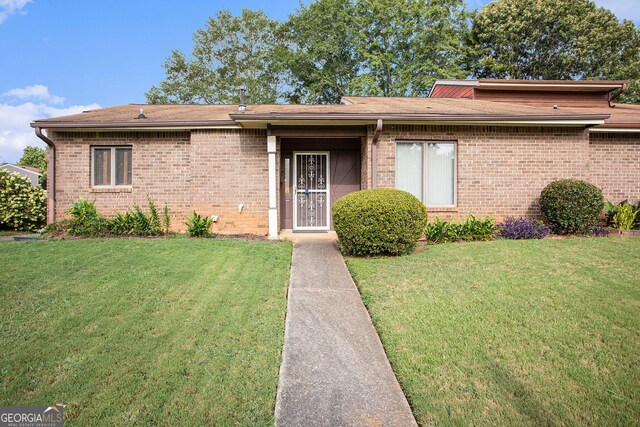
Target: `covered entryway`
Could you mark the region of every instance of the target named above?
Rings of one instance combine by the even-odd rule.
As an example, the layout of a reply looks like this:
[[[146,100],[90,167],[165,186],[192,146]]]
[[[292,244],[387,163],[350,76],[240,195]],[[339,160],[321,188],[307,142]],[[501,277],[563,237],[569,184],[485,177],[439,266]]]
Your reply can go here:
[[[280,185],[280,223],[282,229],[291,229],[295,231],[327,231],[333,228],[331,217],[331,208],[334,202],[344,195],[361,189],[360,168],[360,156],[361,138],[281,138]]]

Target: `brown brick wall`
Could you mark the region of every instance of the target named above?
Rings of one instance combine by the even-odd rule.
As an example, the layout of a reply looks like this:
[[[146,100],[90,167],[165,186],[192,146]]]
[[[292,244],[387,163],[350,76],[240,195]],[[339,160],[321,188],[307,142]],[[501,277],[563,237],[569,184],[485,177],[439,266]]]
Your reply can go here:
[[[96,206],[100,212],[111,217],[117,212],[124,212],[135,203],[147,207],[146,195],[150,194],[160,209],[167,201],[171,214],[172,226],[177,229],[184,220],[183,215],[189,208],[190,169],[190,137],[188,132],[144,132],[136,133],[114,132],[107,133],[93,132],[89,133],[53,132],[52,137],[56,146],[56,220],[66,217],[65,212],[80,197],[96,201]],[[91,147],[100,145],[131,145],[133,158],[132,179],[132,188],[128,190],[95,190],[91,188]]]
[[[268,234],[268,162],[266,130],[200,130],[192,132],[191,138],[193,165],[192,172],[191,201],[192,209],[207,215],[219,215],[219,221],[212,229],[225,233],[245,233]],[[244,209],[239,213],[238,206],[242,202]]]
[[[56,145],[56,219],[63,219],[65,210],[80,197],[95,200],[99,210],[106,215],[124,211],[135,203],[146,206],[146,193],[150,194],[160,208],[167,201],[172,215],[173,230],[184,230],[184,220],[192,210],[205,215],[219,215],[219,222],[212,227],[216,232],[268,234],[268,171],[266,130],[198,130],[190,132],[51,132]],[[438,140],[457,141],[458,182],[457,207],[453,209],[430,210],[430,217],[450,218],[466,216],[469,212],[479,216],[492,215],[499,219],[507,215],[539,217],[538,196],[545,185],[555,179],[571,177],[589,180],[602,188],[607,199],[617,202],[626,198],[640,200],[640,135],[612,136],[592,133],[590,143],[588,131],[578,128],[527,128],[487,126],[466,127],[456,126],[386,125],[378,142],[377,187],[395,187],[395,141],[400,140]],[[91,189],[90,147],[95,145],[131,145],[133,149],[132,189],[124,191],[97,191]],[[362,188],[371,188],[371,139],[375,127],[369,126],[369,136],[361,146],[361,172]],[[238,212],[238,203],[244,203],[244,211]]]
[[[590,150],[590,174],[592,183],[603,189],[605,199],[615,203],[628,199],[631,203],[640,200],[640,133],[628,134],[609,134],[591,133],[589,146]]]
[[[185,229],[184,222],[187,215],[194,210],[203,215],[219,215],[219,222],[212,227],[214,231],[225,233],[251,233],[266,234],[268,230],[268,171],[265,130],[200,130],[191,132],[91,132],[87,133],[53,132],[52,137],[56,145],[57,166],[56,173],[56,219],[62,219],[70,205],[81,197],[91,200],[95,199],[98,210],[108,216],[123,212],[135,203],[146,206],[146,194],[150,195],[160,208],[166,201],[171,213],[172,227],[175,231]],[[96,190],[91,188],[91,147],[97,145],[131,145],[133,152],[132,188],[125,190]],[[245,204],[242,212],[237,211],[239,202]]]
[[[457,142],[457,208],[429,209],[431,217],[448,218],[458,218],[471,213],[481,216],[492,215],[499,219],[508,215],[531,217],[539,217],[538,199],[542,189],[552,180],[571,177],[588,180],[589,154],[587,131],[581,128],[565,128],[477,126],[442,126],[386,125],[378,143],[377,187],[395,187],[395,142],[405,140],[437,140]],[[374,131],[370,128],[370,137]]]

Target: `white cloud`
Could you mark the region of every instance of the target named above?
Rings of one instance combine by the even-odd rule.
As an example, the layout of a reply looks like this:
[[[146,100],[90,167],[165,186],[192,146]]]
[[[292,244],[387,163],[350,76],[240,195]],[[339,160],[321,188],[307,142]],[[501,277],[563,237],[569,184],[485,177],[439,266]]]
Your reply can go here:
[[[63,103],[65,99],[62,97],[56,96],[51,94],[46,86],[39,84],[30,86],[22,88],[18,88],[10,90],[1,95],[3,97],[16,98],[20,100],[35,99],[48,102],[54,104],[59,104]]]
[[[0,162],[15,162],[21,157],[24,147],[31,145],[34,146],[45,147],[44,143],[35,135],[34,131],[30,126],[30,122],[37,119],[66,115],[75,114],[87,110],[100,108],[99,104],[81,105],[77,105],[66,107],[59,107],[50,105],[46,103],[37,103],[27,102],[19,105],[0,104]]]
[[[31,3],[31,0],[0,0],[0,24],[8,18],[8,16],[12,15],[16,13],[27,13],[24,10],[27,4]]]
[[[606,8],[612,11],[620,20],[625,19],[631,20],[636,22],[640,21],[640,0],[595,0],[595,3],[599,6]]]

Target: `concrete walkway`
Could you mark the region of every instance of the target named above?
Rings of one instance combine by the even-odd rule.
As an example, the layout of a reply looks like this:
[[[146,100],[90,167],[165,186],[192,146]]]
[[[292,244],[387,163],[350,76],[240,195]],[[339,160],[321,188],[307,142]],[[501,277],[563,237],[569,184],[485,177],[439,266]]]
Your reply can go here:
[[[378,336],[337,248],[332,235],[296,235],[288,300],[285,340],[275,413],[277,426],[417,426],[414,417],[387,359]]]

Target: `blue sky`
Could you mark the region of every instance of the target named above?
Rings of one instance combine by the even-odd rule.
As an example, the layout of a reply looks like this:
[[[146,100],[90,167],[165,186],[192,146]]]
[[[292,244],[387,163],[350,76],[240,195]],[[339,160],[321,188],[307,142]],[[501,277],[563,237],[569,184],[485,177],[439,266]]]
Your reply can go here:
[[[27,124],[34,119],[73,113],[88,109],[122,104],[144,102],[144,93],[163,78],[164,71],[161,65],[173,48],[190,52],[192,34],[220,9],[228,9],[237,14],[244,7],[264,10],[270,17],[283,20],[298,7],[298,0],[237,0],[233,1],[191,0],[181,2],[173,0],[119,0],[99,1],[57,0],[0,0],[0,125],[0,162],[16,162],[25,145],[41,145]],[[640,21],[640,0],[597,0],[598,4],[610,8],[620,17]],[[468,0],[469,7],[480,7],[489,0]]]

